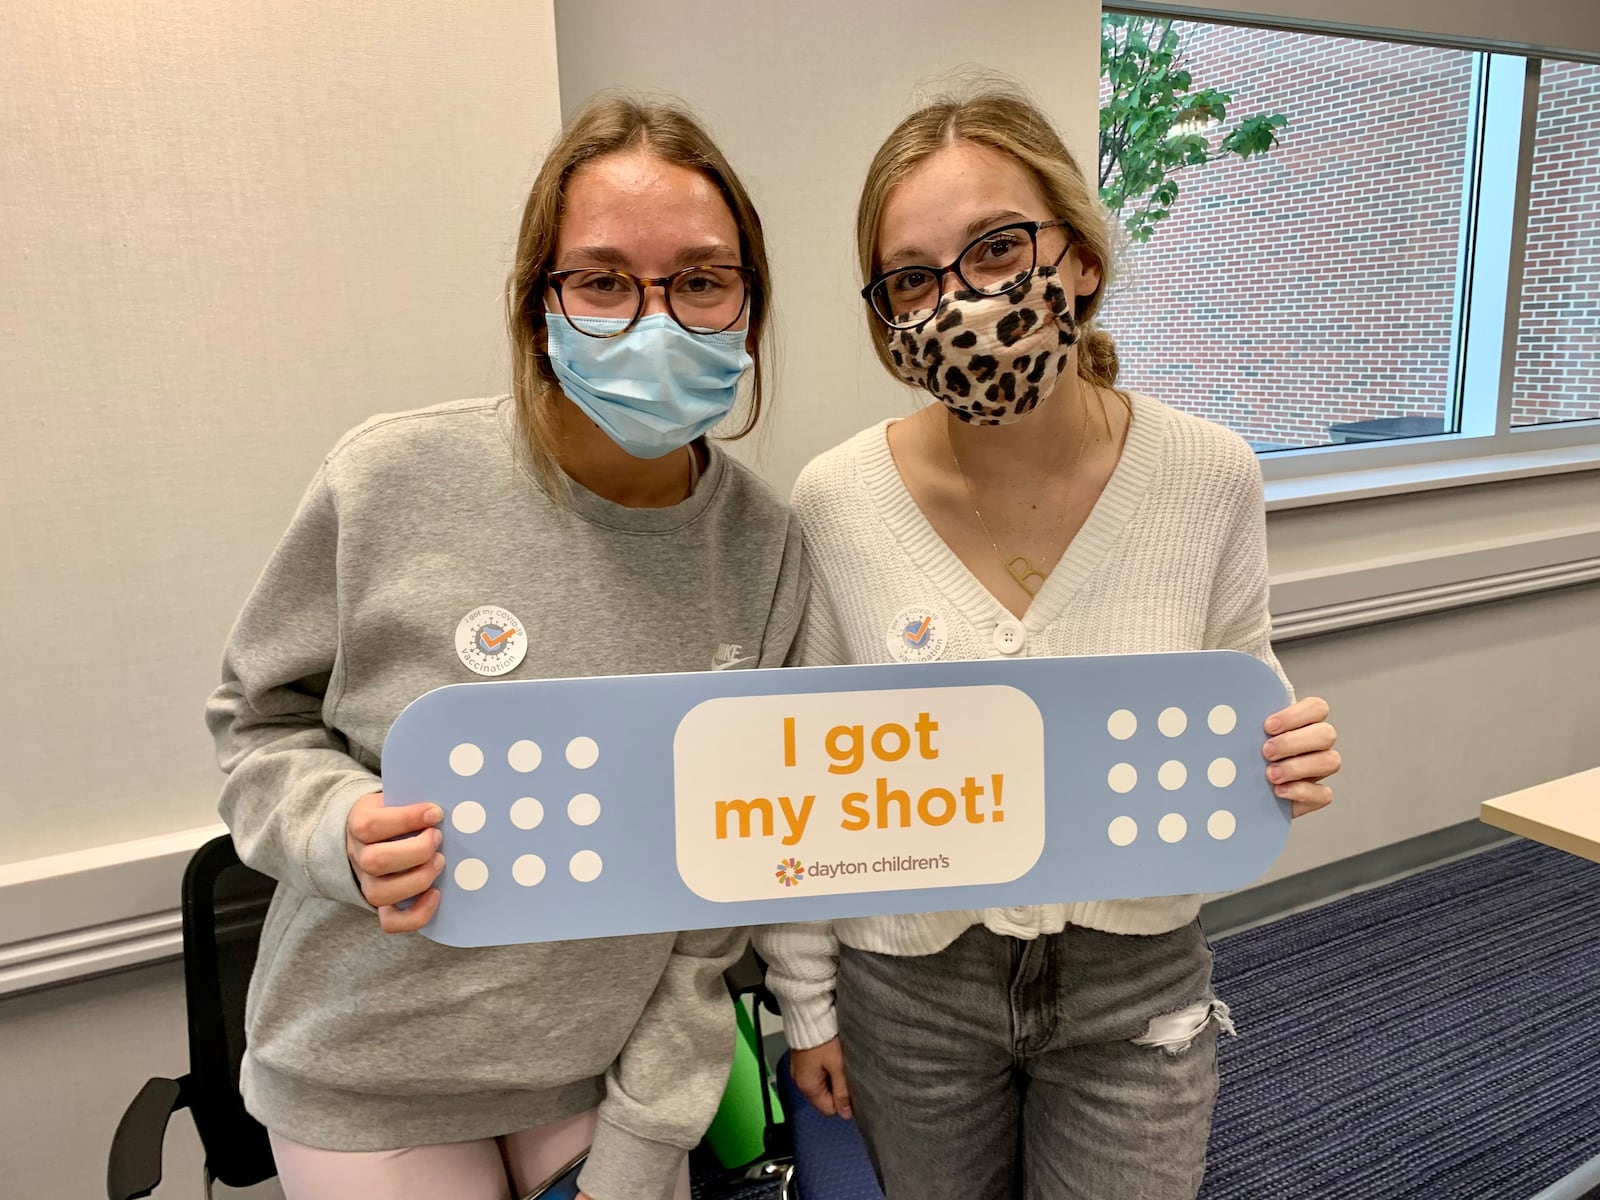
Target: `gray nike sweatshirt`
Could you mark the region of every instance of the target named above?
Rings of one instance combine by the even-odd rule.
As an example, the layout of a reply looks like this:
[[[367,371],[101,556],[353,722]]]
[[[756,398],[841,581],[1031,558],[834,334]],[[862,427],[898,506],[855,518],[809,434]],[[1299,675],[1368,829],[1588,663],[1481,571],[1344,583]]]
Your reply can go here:
[[[698,1141],[714,1114],[731,1064],[736,1024],[721,973],[743,951],[745,931],[721,930],[479,949],[445,948],[417,934],[383,934],[346,861],[343,830],[354,800],[381,787],[383,740],[406,704],[434,687],[482,680],[457,653],[458,624],[485,604],[511,612],[525,628],[494,648],[526,658],[499,678],[526,679],[784,665],[796,640],[808,585],[796,523],[754,475],[714,448],[693,497],[669,509],[625,509],[575,486],[563,512],[523,462],[513,403],[502,397],[377,418],[350,432],[326,458],[233,629],[206,716],[226,778],[219,805],[244,861],[278,880],[249,994],[242,1086],[248,1108],[273,1131],[315,1148],[373,1150],[492,1137],[600,1108],[599,1130],[581,1186],[598,1200],[668,1197],[682,1154]]]

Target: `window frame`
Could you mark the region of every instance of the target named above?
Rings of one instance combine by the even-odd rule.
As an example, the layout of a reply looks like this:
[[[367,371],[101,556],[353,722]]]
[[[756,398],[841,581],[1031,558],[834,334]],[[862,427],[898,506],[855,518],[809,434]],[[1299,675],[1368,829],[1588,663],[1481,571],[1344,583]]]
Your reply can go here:
[[[1513,427],[1513,383],[1543,58],[1581,62],[1600,61],[1600,57],[1562,52],[1541,55],[1529,47],[1501,47],[1387,31],[1273,19],[1175,4],[1107,4],[1101,11],[1400,44],[1430,44],[1471,51],[1477,55],[1462,201],[1463,209],[1448,402],[1455,432],[1423,437],[1258,452],[1270,510],[1580,470],[1600,469],[1600,418]]]

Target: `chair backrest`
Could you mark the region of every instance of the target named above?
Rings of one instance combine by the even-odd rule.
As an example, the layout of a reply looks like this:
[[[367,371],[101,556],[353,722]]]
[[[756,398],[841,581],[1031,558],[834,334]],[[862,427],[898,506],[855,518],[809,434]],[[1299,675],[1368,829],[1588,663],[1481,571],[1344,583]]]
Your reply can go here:
[[[203,845],[190,860],[183,882],[183,937],[190,1062],[188,1083],[192,1114],[205,1152],[207,1172],[229,1187],[247,1187],[272,1177],[276,1172],[266,1131],[245,1109],[239,1089],[240,1066],[245,1047],[244,1022],[246,996],[264,918],[275,887],[273,880],[241,864],[230,837],[223,835]]]
[[[800,1091],[790,1072],[790,1054],[780,1057],[777,1072],[778,1087],[793,1138],[795,1171],[793,1181],[797,1200],[883,1200],[883,1194],[856,1122],[823,1116]]]

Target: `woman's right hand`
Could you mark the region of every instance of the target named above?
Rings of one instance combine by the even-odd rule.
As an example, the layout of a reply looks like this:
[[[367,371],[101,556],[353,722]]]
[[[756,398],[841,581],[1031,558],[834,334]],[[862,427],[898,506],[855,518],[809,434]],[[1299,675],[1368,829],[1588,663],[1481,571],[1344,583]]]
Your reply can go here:
[[[790,1071],[796,1085],[818,1110],[828,1116],[836,1115],[848,1120],[853,1117],[840,1039],[836,1036],[829,1041],[811,1049],[790,1051]]]
[[[362,796],[351,808],[346,825],[346,854],[364,897],[377,909],[383,931],[394,933],[419,930],[433,917],[441,894],[432,885],[444,868],[445,860],[438,850],[443,837],[436,827],[442,819],[442,809],[432,804],[385,807],[381,791]],[[416,902],[404,911],[394,906],[413,897]]]

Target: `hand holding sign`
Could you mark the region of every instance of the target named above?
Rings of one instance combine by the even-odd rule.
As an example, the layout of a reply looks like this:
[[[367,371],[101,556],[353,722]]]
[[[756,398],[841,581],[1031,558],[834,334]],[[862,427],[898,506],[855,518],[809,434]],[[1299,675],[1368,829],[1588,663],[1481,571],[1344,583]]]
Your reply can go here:
[[[351,808],[346,820],[346,856],[364,898],[378,910],[381,928],[390,933],[414,931],[425,925],[435,913],[440,894],[432,888],[446,861],[436,852],[443,838],[436,828],[444,814],[435,804],[415,804],[403,807],[386,806],[381,792],[362,795]]]
[[[444,810],[440,909],[422,932],[449,945],[483,945],[890,913],[1231,890],[1257,878],[1282,851],[1289,807],[1274,797],[1261,765],[1260,723],[1283,704],[1283,686],[1264,663],[1232,651],[1175,654],[801,669],[474,684],[441,689],[419,699],[396,720],[384,751],[385,803],[434,802]]]

